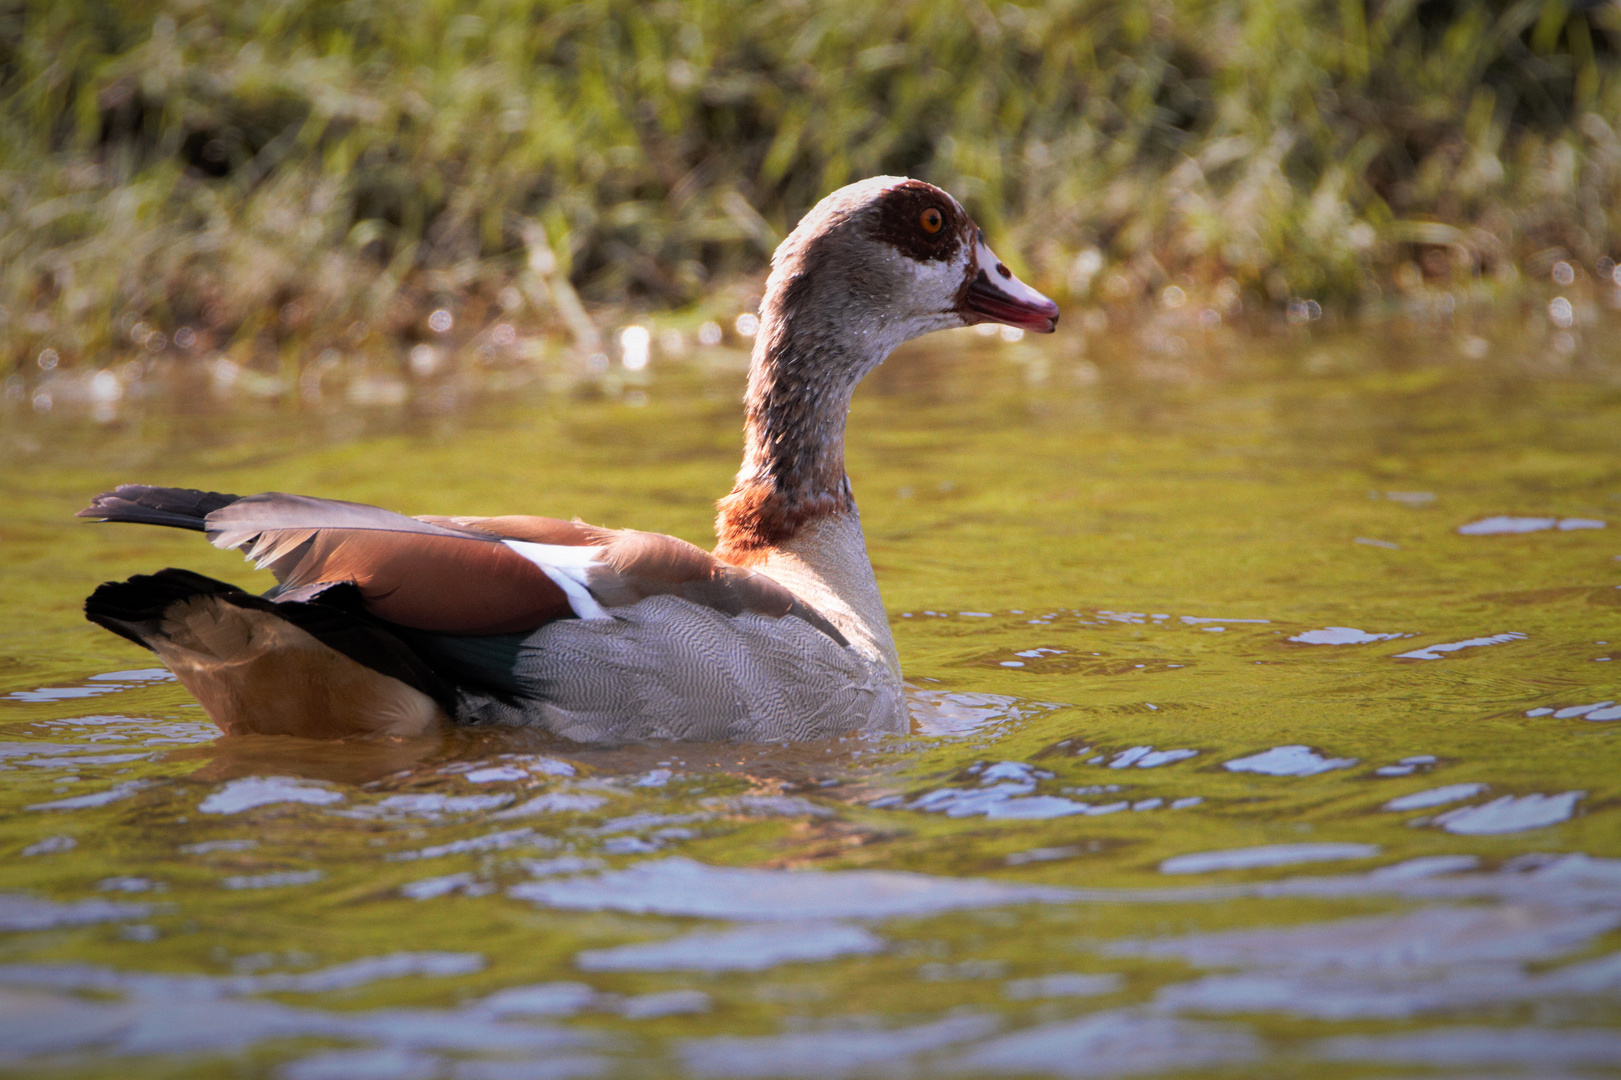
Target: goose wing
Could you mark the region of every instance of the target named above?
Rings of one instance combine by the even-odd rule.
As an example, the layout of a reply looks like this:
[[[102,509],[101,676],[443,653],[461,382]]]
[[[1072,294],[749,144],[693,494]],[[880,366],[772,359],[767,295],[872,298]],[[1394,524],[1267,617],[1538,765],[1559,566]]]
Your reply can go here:
[[[278,597],[306,599],[327,583],[352,582],[359,591],[365,610],[382,619],[416,629],[459,634],[491,634],[529,630],[560,616],[601,617],[601,611],[569,577],[539,564],[493,535],[438,525],[368,505],[271,492],[245,497],[208,513],[203,528],[214,547],[239,550],[259,567],[273,572],[279,582]],[[594,552],[576,546],[567,552],[572,563],[588,562]]]
[[[202,529],[215,547],[237,550],[278,579],[275,599],[309,600],[334,583],[353,583],[367,613],[400,625],[432,632],[475,635],[528,631],[556,618],[609,619],[609,610],[655,595],[672,594],[734,616],[746,611],[773,617],[796,615],[843,645],[848,642],[828,621],[771,578],[725,563],[690,543],[662,534],[607,529],[545,517],[412,517],[364,504],[271,492],[242,497],[186,490],[126,485],[96,498],[80,516]]]

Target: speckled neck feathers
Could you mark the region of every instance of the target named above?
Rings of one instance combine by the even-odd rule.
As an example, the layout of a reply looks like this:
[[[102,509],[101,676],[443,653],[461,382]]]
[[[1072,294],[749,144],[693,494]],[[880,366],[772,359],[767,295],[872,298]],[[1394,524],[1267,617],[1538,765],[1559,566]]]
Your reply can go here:
[[[904,296],[910,275],[900,266],[901,254],[883,237],[884,213],[871,201],[879,180],[894,184],[895,178],[878,178],[869,185],[853,185],[815,207],[776,252],[763,299],[747,391],[744,459],[733,492],[719,503],[717,555],[745,565],[788,540],[817,518],[854,511],[854,501],[844,466],[845,422],[854,389],[897,345],[927,328],[918,326],[914,306]]]
[[[768,296],[746,396],[744,460],[733,492],[721,501],[717,527],[722,557],[745,563],[762,550],[781,544],[816,517],[850,511],[855,506],[844,464],[845,419],[859,373],[880,360],[851,357],[824,333],[806,333],[805,321],[782,316],[780,295]]]

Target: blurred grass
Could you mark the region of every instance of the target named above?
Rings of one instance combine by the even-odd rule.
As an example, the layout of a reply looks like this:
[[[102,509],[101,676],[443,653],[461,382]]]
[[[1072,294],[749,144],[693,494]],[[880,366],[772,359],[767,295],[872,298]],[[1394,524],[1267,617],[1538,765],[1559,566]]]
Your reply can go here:
[[[1590,270],[1616,253],[1621,184],[1621,5],[1541,0],[1270,0],[1072,0],[1043,4],[765,0],[759,3],[505,0],[20,0],[0,11],[0,366],[19,367],[51,348],[71,367],[182,342],[286,373],[328,348],[345,354],[427,338],[426,313],[442,306],[473,330],[502,317],[566,323],[576,288],[588,302],[678,307],[763,264],[775,242],[822,193],[880,171],[921,176],[951,189],[1034,281],[1061,295],[1125,304],[1167,285],[1246,291],[1265,306],[1303,295],[1352,305],[1396,291],[1467,279],[1501,281],[1565,258]]]

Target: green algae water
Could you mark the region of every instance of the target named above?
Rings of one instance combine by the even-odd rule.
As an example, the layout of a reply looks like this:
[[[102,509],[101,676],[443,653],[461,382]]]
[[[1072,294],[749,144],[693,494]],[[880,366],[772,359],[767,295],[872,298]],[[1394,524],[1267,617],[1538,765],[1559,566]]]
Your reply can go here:
[[[80,601],[97,582],[174,564],[261,589],[269,580],[189,534],[73,521],[89,497],[120,482],[305,492],[429,514],[536,513],[670,532],[705,545],[738,456],[743,353],[722,346],[598,376],[355,382],[334,403],[258,402],[242,379],[143,387],[126,372],[10,388],[0,420],[0,727],[0,1075],[328,1078],[1040,1076],[1617,1076],[1621,1066],[1621,352],[1603,343],[1616,317],[1591,311],[1579,337],[1531,319],[1476,327],[1448,313],[1356,333],[1293,328],[1260,338],[1169,322],[1124,338],[1062,331],[1048,340],[937,334],[895,355],[857,394],[848,464],[910,687],[913,735],[795,746],[575,746],[485,729],[405,742],[223,738],[149,655],[81,620]]]

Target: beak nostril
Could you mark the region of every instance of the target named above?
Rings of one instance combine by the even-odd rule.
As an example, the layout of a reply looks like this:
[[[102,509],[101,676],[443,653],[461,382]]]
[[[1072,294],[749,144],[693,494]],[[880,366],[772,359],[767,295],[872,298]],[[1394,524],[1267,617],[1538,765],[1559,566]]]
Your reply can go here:
[[[997,272],[1005,279],[1010,279],[1012,276],[1008,268],[1003,263],[998,262],[996,266]]]

